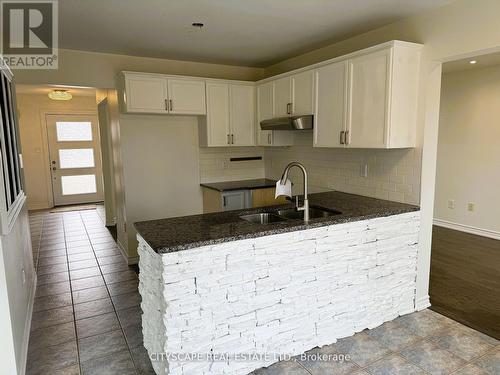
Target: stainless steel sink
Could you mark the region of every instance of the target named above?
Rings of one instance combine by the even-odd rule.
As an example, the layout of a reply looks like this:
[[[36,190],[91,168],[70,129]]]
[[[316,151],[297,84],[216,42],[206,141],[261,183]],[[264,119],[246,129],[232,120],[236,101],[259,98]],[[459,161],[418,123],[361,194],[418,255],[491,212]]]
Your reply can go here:
[[[283,221],[287,220],[286,219],[271,213],[254,213],[256,214],[241,215],[240,218],[249,222],[260,224],[265,224]]]
[[[336,215],[341,214],[341,212],[334,210],[326,209],[318,207],[309,207],[309,218],[311,219],[320,218],[324,218]],[[294,208],[290,208],[288,209],[278,210],[277,213],[279,216],[288,219],[304,219],[304,211],[298,211]]]

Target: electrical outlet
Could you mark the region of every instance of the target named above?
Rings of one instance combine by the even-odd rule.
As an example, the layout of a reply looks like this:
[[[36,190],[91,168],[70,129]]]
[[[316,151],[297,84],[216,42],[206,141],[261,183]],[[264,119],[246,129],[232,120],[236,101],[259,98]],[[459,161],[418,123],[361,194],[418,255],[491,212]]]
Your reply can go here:
[[[368,164],[363,164],[365,165],[361,165],[360,172],[360,176],[364,178],[367,178],[368,176]]]
[[[475,209],[475,203],[471,202],[469,202],[467,206],[468,211],[469,211],[473,212]]]
[[[455,207],[455,200],[451,199],[449,199],[448,202],[448,208],[450,209],[454,209]]]

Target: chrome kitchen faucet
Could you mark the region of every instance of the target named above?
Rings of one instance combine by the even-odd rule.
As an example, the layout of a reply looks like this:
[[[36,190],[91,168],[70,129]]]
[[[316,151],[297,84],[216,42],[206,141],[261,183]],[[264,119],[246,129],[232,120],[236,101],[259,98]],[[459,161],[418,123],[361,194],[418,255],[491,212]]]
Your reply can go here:
[[[299,208],[299,203],[298,196],[296,196],[296,207],[297,211],[304,211],[304,221],[307,222],[309,221],[309,213],[308,190],[308,182],[307,173],[305,167],[301,163],[297,162],[292,162],[287,165],[284,171],[280,181],[281,185],[285,185],[288,178],[289,170],[293,167],[298,167],[303,173],[303,179],[304,199],[303,206]]]

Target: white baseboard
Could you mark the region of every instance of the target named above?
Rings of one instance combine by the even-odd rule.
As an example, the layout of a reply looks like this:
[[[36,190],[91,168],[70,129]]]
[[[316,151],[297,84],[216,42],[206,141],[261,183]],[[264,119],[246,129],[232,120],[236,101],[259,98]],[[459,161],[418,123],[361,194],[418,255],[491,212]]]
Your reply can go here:
[[[35,272],[34,277],[33,284],[30,291],[28,306],[28,310],[27,312],[24,330],[22,349],[21,367],[20,370],[19,375],[25,375],[26,371],[29,342],[31,327],[32,318],[34,303],[35,296],[37,283],[37,276]]]
[[[120,251],[123,257],[124,258],[128,265],[133,265],[138,263],[139,259],[139,257],[138,256],[134,257],[129,257],[126,250],[123,245],[119,240],[117,240],[117,244]]]
[[[416,300],[415,303],[416,310],[419,311],[423,310],[431,306],[430,299],[429,295],[426,295]]]
[[[484,229],[479,228],[463,224],[456,223],[444,220],[438,219],[434,219],[432,224],[442,227],[472,234],[476,235],[490,238],[500,240],[500,232]]]

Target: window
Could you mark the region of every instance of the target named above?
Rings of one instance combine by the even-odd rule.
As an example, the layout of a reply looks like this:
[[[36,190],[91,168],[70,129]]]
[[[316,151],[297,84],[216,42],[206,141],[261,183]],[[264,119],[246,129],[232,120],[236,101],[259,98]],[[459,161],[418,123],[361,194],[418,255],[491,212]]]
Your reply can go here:
[[[92,141],[92,127],[91,122],[57,122],[56,125],[57,141]]]
[[[25,198],[23,191],[23,185],[19,154],[18,127],[18,121],[13,86],[11,81],[12,75],[9,69],[3,66],[0,72],[0,149],[1,175],[3,182],[0,186],[0,203],[0,215],[2,234],[7,233],[14,222]]]

